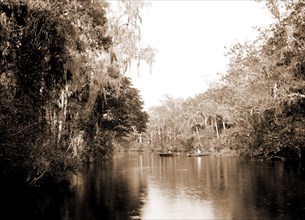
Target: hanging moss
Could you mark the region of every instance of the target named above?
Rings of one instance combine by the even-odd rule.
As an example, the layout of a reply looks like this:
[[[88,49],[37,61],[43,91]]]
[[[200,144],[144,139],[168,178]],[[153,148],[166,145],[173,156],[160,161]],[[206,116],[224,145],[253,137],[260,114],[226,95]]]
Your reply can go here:
[[[38,1],[26,0],[24,4],[17,1],[0,1],[0,135],[0,173],[3,178],[17,178],[21,182],[32,185],[38,184],[51,179],[55,182],[62,181],[67,178],[80,167],[88,155],[94,155],[100,158],[111,157],[113,150],[113,139],[120,136],[124,136],[131,132],[131,126],[136,125],[140,132],[146,129],[147,116],[142,110],[143,103],[137,93],[126,83],[121,89],[120,82],[122,75],[120,68],[125,63],[119,63],[116,58],[112,33],[109,29],[105,12],[106,2],[86,0],[74,1]],[[111,126],[106,127],[101,123],[106,110],[116,116],[115,120],[110,122]],[[94,56],[99,55],[104,59],[97,61]],[[106,99],[110,99],[108,106]]]

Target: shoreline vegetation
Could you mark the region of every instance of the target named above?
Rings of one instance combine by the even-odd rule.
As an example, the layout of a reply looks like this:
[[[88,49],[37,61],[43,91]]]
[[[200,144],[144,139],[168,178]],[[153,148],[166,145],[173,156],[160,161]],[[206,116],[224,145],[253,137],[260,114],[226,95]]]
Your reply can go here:
[[[120,10],[115,12],[106,0],[98,1],[85,0],[79,1],[67,1],[5,0],[0,2],[0,135],[0,174],[2,178],[25,184],[29,186],[41,186],[50,182],[59,183],[67,181],[79,168],[89,161],[111,158],[114,152],[114,146],[127,142],[132,138],[131,133],[145,132],[148,115],[143,109],[143,103],[138,90],[134,88],[130,79],[123,74],[133,61],[139,63],[143,60],[152,64],[154,53],[151,47],[139,47],[140,35],[139,29],[141,18],[139,12],[146,5],[141,1],[128,1],[122,2]]]
[[[256,161],[265,161],[272,160],[276,161],[295,160],[303,160],[305,159],[299,156],[297,157],[289,157],[274,155],[266,155],[262,154],[256,155],[252,157],[246,156],[240,156],[238,151],[229,149],[230,148],[223,148],[219,151],[205,151],[206,155],[203,157],[207,156],[214,157],[228,157],[243,158]],[[157,155],[161,152],[163,151],[159,150],[153,150],[131,149],[133,150],[127,149],[129,150],[122,151],[118,151],[115,153],[151,153]],[[188,151],[173,151],[174,155],[178,156],[183,155],[187,155]]]
[[[287,158],[304,159],[305,155],[304,150],[305,130],[303,125],[305,121],[305,46],[305,31],[304,26],[301,22],[305,17],[304,9],[305,5],[302,1],[264,1],[274,18],[274,24],[265,29],[257,28],[259,34],[256,40],[237,44],[227,50],[226,56],[229,60],[226,73],[222,73],[220,82],[213,85],[205,92],[197,95],[193,98],[183,99],[167,97],[163,100],[160,106],[150,108],[148,112],[150,120],[145,138],[152,148],[166,146],[172,149],[185,149],[190,150],[197,146],[204,146],[206,151],[219,152],[224,148],[234,152],[239,156],[251,159],[282,159]]]
[[[0,170],[1,180],[32,187],[39,187],[50,184],[66,183],[73,174],[87,163],[111,158],[115,152],[137,150],[158,151],[156,150],[190,151],[198,147],[216,156],[233,156],[262,160],[305,159],[305,153],[305,29],[302,22],[305,18],[305,5],[301,0],[289,1],[280,0],[276,1],[266,0],[265,3],[274,17],[274,24],[266,29],[259,29],[259,37],[252,42],[238,43],[227,51],[226,56],[230,61],[219,83],[213,85],[205,92],[185,100],[166,97],[160,106],[152,107],[146,112],[143,108],[143,101],[138,90],[134,88],[130,79],[123,74],[135,61],[139,66],[142,59],[152,66],[154,59],[154,49],[148,46],[144,48],[140,47],[140,28],[141,20],[140,11],[145,5],[145,1],[122,1],[121,11],[113,11],[106,0],[97,1],[85,0],[67,1],[5,0],[0,2]]]

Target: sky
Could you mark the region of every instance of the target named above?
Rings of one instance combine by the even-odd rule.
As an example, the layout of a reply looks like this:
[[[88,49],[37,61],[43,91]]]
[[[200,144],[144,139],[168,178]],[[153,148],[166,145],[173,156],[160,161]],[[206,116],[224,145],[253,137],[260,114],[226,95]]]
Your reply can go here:
[[[185,99],[189,97],[193,97],[197,94],[206,91],[208,87],[219,79],[220,74],[225,74],[227,59],[224,55],[226,50],[225,47],[230,48],[234,43],[254,39],[257,33],[253,28],[254,26],[263,27],[268,25],[273,22],[271,15],[263,4],[248,0],[223,1],[217,0],[194,0],[190,1],[184,0],[177,1],[171,0],[155,0],[150,2],[150,6],[142,11],[142,18],[143,20],[141,30],[143,44],[148,44],[157,50],[151,75],[148,65],[142,64],[140,68],[140,77],[138,77],[137,71],[132,71],[131,76],[134,86],[140,90],[145,109],[160,104],[166,94],[174,98],[181,97]]]

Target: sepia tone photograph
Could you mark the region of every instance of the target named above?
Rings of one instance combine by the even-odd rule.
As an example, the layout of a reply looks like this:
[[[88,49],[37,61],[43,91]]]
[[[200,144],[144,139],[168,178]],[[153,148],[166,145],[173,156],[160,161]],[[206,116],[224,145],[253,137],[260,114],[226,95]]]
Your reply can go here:
[[[6,220],[190,220],[304,219],[305,214],[305,3],[301,0],[0,0],[0,218]]]

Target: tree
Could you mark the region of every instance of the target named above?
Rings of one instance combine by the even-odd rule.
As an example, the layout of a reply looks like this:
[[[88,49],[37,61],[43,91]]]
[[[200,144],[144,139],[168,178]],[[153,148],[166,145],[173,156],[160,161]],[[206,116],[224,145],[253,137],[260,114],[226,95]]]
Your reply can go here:
[[[119,97],[128,86],[121,89],[122,79],[127,64],[134,60],[147,59],[150,63],[153,57],[152,48],[139,48],[139,32],[138,23],[141,4],[134,4],[130,1],[122,2],[126,9],[122,16],[112,16],[111,11],[106,1],[79,0],[75,1],[43,1],[29,0],[21,2],[12,0],[0,2],[0,50],[1,101],[1,156],[6,159],[0,164],[3,176],[8,176],[12,170],[19,170],[21,175],[15,174],[32,185],[47,178],[58,180],[66,179],[69,173],[78,167],[89,150],[85,146],[100,134],[101,126],[94,124],[96,106],[101,106],[103,111],[107,103],[108,93],[115,91],[115,96]],[[113,136],[111,131],[104,138],[105,145],[110,147]],[[104,154],[112,151],[106,147]],[[138,124],[139,129],[144,129],[143,125]],[[136,107],[142,106],[140,101]]]
[[[137,132],[145,132],[146,128],[146,124],[148,120],[148,116],[146,112],[143,111],[143,102],[140,97],[139,90],[132,88],[131,80],[123,76],[120,89],[120,96],[116,96],[114,89],[109,88],[106,98],[107,102],[102,110],[99,114],[102,116],[100,128],[107,129],[114,131],[117,136],[125,136],[132,132],[134,126]]]
[[[293,132],[287,132],[287,127],[293,127],[288,130],[301,129],[291,119],[291,113],[287,114],[287,108],[300,117],[303,113],[298,109],[301,109],[304,89],[304,80],[302,67],[304,58],[303,45],[303,39],[295,36],[302,36],[299,28],[303,26],[299,21],[303,19],[304,15],[303,11],[304,5],[301,1],[266,1],[272,13],[276,18],[277,22],[267,30],[262,30],[258,39],[251,44],[237,45],[233,48],[233,58],[230,63],[228,73],[225,77],[226,84],[231,87],[234,92],[238,97],[236,104],[240,109],[235,108],[239,118],[243,118],[241,125],[242,130],[247,132],[247,141],[250,155],[256,155],[263,154],[267,157],[293,147],[296,152],[289,155],[295,157],[300,149],[300,141],[292,141]],[[279,4],[284,5],[283,9],[279,9]],[[303,138],[298,135],[298,140]],[[290,144],[286,143],[288,138]],[[278,134],[284,134],[279,137]]]

